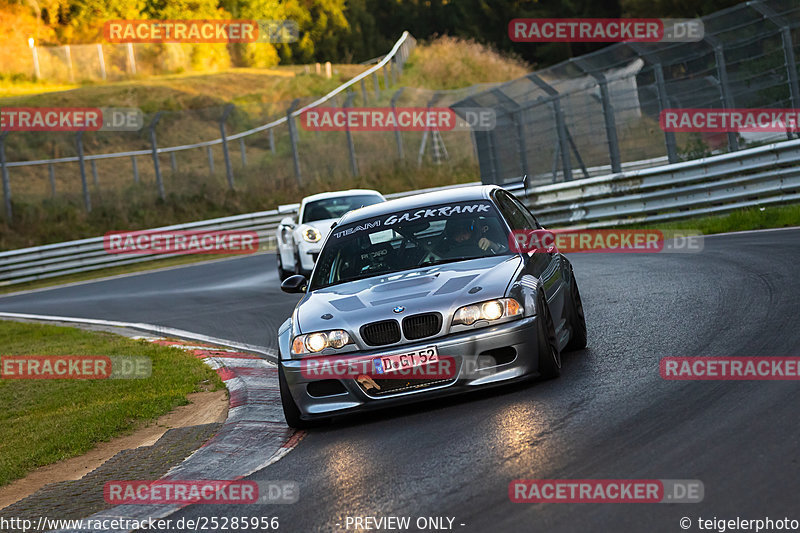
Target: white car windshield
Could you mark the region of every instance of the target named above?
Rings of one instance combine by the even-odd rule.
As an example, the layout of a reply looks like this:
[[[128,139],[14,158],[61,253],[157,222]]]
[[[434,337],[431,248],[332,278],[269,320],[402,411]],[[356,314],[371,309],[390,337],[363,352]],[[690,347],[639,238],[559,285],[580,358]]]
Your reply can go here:
[[[337,219],[352,210],[382,202],[383,200],[380,196],[373,194],[365,194],[363,195],[343,196],[323,199],[309,202],[305,205],[301,223],[307,223],[320,220],[333,219]]]

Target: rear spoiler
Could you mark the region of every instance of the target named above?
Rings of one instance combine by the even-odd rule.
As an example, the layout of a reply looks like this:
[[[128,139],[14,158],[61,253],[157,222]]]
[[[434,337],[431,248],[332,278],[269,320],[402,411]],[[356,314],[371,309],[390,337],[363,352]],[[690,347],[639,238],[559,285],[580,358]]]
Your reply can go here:
[[[293,204],[279,205],[277,209],[279,214],[286,214],[295,213],[299,211],[300,203],[295,203]]]

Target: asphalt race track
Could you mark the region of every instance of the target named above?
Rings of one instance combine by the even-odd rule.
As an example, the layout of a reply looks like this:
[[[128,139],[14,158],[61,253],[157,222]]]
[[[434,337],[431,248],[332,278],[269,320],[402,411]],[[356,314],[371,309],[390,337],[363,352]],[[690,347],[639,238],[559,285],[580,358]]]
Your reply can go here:
[[[707,237],[704,251],[696,254],[575,254],[571,256],[584,301],[589,333],[589,349],[565,355],[561,378],[547,382],[519,385],[463,397],[344,419],[337,424],[310,431],[293,452],[250,477],[255,480],[297,480],[300,484],[300,503],[282,506],[190,506],[174,516],[279,516],[281,532],[345,531],[345,516],[411,516],[453,516],[455,531],[682,531],[678,521],[684,516],[693,519],[691,530],[698,530],[697,518],[800,519],[800,384],[796,381],[664,381],[659,374],[659,358],[666,356],[800,356],[800,229]],[[0,298],[0,311],[96,318],[160,324],[232,340],[275,348],[274,330],[288,315],[299,298],[279,292],[274,255],[268,254]],[[509,502],[508,482],[520,478],[700,479],[705,485],[705,500],[697,504],[517,504]]]

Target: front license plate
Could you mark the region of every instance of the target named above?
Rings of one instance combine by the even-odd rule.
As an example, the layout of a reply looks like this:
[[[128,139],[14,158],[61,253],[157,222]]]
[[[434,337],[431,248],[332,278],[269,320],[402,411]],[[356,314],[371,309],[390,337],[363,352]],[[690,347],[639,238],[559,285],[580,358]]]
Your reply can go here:
[[[400,354],[396,354],[388,355],[373,359],[373,363],[376,373],[381,374],[423,366],[434,363],[439,362],[438,350],[434,345],[426,348],[411,352]]]

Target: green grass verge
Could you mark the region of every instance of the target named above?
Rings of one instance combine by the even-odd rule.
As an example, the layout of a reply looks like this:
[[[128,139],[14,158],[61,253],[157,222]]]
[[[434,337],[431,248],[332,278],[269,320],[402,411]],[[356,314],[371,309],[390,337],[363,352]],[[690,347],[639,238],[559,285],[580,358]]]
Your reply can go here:
[[[219,389],[223,385],[217,374],[197,358],[181,350],[102,332],[91,332],[67,327],[0,321],[0,338],[4,339],[2,355],[73,355],[148,356],[152,362],[152,375],[145,379],[83,380],[30,380],[0,379],[0,474],[0,486],[22,477],[36,468],[85,453],[98,443],[132,431],[178,406],[187,404],[186,395],[193,392]]]
[[[660,229],[683,230],[698,230],[705,234],[725,233],[729,232],[787,227],[800,226],[800,204],[794,204],[783,206],[773,206],[745,208],[721,215],[692,218],[673,222],[645,225],[636,225],[630,227]]]

